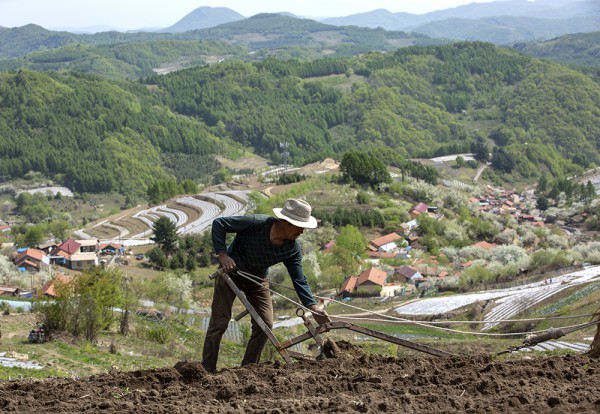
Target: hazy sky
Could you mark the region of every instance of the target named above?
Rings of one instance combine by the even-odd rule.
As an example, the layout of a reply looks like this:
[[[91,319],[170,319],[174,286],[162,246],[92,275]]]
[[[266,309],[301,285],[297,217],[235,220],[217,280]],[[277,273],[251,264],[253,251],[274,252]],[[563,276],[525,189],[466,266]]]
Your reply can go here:
[[[454,7],[475,2],[483,3],[493,0],[293,0],[289,1],[263,0],[0,0],[0,26],[15,27],[33,23],[49,29],[60,28],[74,28],[94,26],[107,26],[118,29],[137,29],[147,27],[167,27],[175,23],[187,14],[201,6],[227,7],[247,17],[262,12],[278,12],[287,11],[303,17],[338,17],[382,8],[392,12],[405,12],[417,14]]]

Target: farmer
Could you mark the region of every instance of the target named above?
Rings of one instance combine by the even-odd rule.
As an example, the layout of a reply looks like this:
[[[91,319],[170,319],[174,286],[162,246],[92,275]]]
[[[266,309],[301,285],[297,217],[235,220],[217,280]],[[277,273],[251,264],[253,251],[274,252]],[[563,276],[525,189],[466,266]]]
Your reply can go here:
[[[232,216],[214,219],[212,226],[212,240],[221,268],[228,272],[238,288],[245,293],[246,297],[269,328],[273,326],[273,309],[267,276],[269,267],[282,262],[286,267],[298,296],[303,305],[310,310],[319,325],[330,321],[327,313],[319,308],[308,284],[302,268],[302,255],[300,247],[296,240],[303,232],[305,228],[317,228],[317,220],[311,216],[311,207],[306,201],[295,199],[288,199],[282,208],[273,208],[276,217],[265,215]],[[215,282],[210,320],[204,343],[202,365],[209,371],[215,371],[216,367],[221,339],[228,326],[232,313],[232,305],[236,297],[233,291],[222,277],[217,277]],[[250,338],[241,365],[259,362],[267,337],[256,321],[252,320],[252,329]],[[226,233],[237,233],[230,245],[226,245]],[[256,276],[253,280],[249,280],[235,271],[239,270]]]

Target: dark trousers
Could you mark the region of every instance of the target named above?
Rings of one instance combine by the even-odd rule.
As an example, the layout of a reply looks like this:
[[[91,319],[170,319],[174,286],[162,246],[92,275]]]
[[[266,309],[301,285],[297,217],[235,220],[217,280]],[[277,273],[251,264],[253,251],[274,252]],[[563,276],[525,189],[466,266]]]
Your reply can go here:
[[[207,331],[203,349],[202,364],[207,370],[215,371],[216,369],[221,339],[227,328],[232,315],[232,306],[236,296],[223,277],[217,277],[215,282],[209,326]],[[245,293],[246,297],[269,328],[273,327],[273,308],[267,279],[261,280],[257,283],[246,279],[240,276],[231,276],[239,290]],[[260,326],[252,319],[251,337],[248,342],[242,364],[258,363],[267,338]]]

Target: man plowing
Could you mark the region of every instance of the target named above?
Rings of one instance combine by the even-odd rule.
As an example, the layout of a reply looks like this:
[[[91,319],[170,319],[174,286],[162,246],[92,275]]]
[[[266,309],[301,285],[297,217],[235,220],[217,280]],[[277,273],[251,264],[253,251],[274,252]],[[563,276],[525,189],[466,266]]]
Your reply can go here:
[[[221,269],[229,274],[237,287],[241,290],[267,326],[272,329],[273,321],[273,308],[267,278],[268,269],[279,262],[286,266],[296,292],[304,307],[308,308],[319,325],[331,322],[326,312],[319,308],[308,284],[302,268],[302,252],[296,239],[303,233],[305,228],[317,228],[317,221],[311,214],[311,207],[307,202],[297,199],[288,199],[282,208],[273,209],[275,217],[263,215],[234,216],[218,218],[213,221],[212,228],[213,246],[218,257]],[[217,277],[215,281],[210,321],[204,344],[202,364],[208,371],[215,371],[221,340],[231,318],[233,303],[236,297],[235,293],[223,278]],[[251,335],[241,364],[258,363],[267,338],[266,333],[253,318]],[[236,274],[237,270],[257,276],[251,280]],[[230,246],[226,245],[227,232],[236,234]]]

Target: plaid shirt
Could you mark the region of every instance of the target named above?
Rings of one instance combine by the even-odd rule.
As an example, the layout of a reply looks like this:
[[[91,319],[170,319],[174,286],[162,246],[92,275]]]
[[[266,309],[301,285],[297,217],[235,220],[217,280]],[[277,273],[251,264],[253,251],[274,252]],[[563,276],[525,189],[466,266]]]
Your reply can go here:
[[[304,306],[317,304],[302,269],[302,254],[298,242],[294,240],[286,240],[282,246],[274,246],[270,240],[271,226],[279,219],[265,215],[250,215],[248,216],[235,216],[216,218],[212,224],[212,236],[213,246],[217,254],[225,252],[234,260],[238,269],[262,277],[266,277],[269,267],[282,262],[286,267],[298,296]],[[236,233],[234,240],[227,248],[226,244],[226,233]]]

